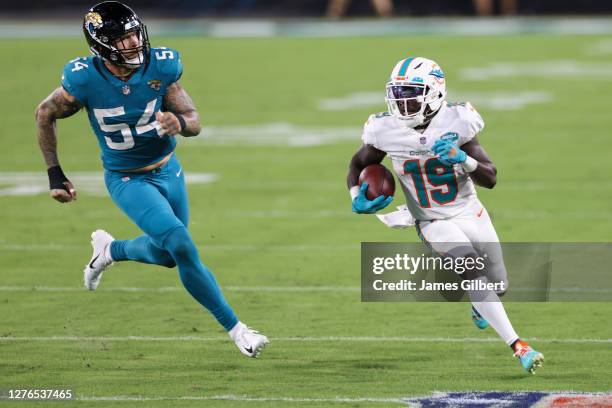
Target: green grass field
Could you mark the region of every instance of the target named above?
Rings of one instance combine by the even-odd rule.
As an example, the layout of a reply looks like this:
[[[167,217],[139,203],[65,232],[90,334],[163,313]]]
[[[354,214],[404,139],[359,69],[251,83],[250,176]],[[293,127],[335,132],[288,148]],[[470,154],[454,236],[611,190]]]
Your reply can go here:
[[[181,50],[185,71],[182,81],[201,112],[203,124],[221,130],[209,141],[179,141],[178,155],[187,173],[213,173],[219,177],[215,183],[190,185],[191,230],[206,265],[213,270],[241,319],[271,337],[272,343],[259,360],[244,359],[208,314],[182,289],[176,270],[125,262],[110,268],[97,292],[82,290],[82,268],[91,255],[89,233],[103,227],[122,240],[140,233],[105,195],[93,194],[75,180],[79,201],[62,206],[45,195],[10,195],[12,172],[45,172],[36,141],[33,113],[37,103],[59,84],[61,68],[69,59],[87,54],[84,39],[0,40],[3,62],[0,66],[2,162],[2,229],[0,233],[0,389],[59,387],[75,389],[79,406],[384,406],[400,404],[395,399],[441,391],[496,390],[611,391],[612,369],[610,303],[513,303],[505,305],[517,331],[546,355],[545,367],[535,376],[527,376],[491,329],[480,333],[471,323],[468,303],[360,303],[359,242],[364,241],[418,241],[414,230],[389,230],[373,217],[352,215],[344,181],[348,160],[360,143],[359,128],[370,113],[384,110],[384,84],[393,63],[411,54],[435,58],[446,72],[450,95],[486,95],[540,92],[545,99],[511,110],[473,101],[487,123],[480,140],[499,169],[498,184],[494,191],[479,190],[479,196],[491,213],[500,238],[505,241],[612,241],[612,205],[610,116],[606,108],[612,84],[612,54],[594,54],[587,50],[609,38],[534,35],[505,37],[320,38],[222,39],[153,37],[152,42]],[[59,158],[67,175],[101,171],[98,148],[84,113],[59,123]],[[258,125],[287,122],[297,129],[330,134],[354,127],[354,139],[339,138],[303,145],[289,145],[283,135],[271,142]],[[321,110],[321,100],[379,91],[380,104],[363,104],[340,110]],[[468,67],[496,72],[493,65],[503,63],[516,69],[478,81],[466,75]],[[247,137],[223,140],[223,128],[245,132]],[[197,400],[230,395],[237,399]],[[146,402],[122,397],[149,398]]]

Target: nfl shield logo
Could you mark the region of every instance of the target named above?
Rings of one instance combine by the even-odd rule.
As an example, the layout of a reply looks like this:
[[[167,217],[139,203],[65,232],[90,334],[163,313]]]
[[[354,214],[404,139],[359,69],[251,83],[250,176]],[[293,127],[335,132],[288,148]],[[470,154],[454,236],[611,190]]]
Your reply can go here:
[[[126,95],[130,94],[131,90],[129,86],[128,85],[125,85],[122,87],[122,91],[124,95]]]
[[[420,143],[424,145],[425,143],[426,145],[426,137],[422,136],[424,137],[420,137]]]

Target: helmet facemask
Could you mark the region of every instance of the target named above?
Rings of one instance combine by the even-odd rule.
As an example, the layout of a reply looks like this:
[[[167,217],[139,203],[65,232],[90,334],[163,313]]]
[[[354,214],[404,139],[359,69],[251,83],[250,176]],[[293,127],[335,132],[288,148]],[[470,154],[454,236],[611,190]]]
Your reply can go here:
[[[411,83],[392,81],[387,84],[387,94],[385,99],[387,103],[389,111],[392,115],[401,120],[409,127],[413,128],[424,124],[428,122],[438,110],[440,106],[438,92],[426,85],[418,83]]]
[[[146,34],[146,29],[144,26],[140,26],[127,32],[122,36],[111,40],[112,45],[110,47],[112,51],[110,55],[111,62],[133,69],[137,68],[145,62],[145,53],[148,47],[145,42]],[[132,46],[131,42],[134,35],[136,36],[138,43],[136,46]],[[114,61],[112,61],[114,55],[119,55],[121,56]]]

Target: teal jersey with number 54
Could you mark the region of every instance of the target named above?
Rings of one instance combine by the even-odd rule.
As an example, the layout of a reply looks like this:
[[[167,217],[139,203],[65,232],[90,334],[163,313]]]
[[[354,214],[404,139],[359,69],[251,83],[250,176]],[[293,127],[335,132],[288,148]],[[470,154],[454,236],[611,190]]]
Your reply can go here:
[[[174,150],[176,143],[173,135],[159,135],[155,113],[163,109],[163,99],[169,85],[177,81],[182,73],[182,65],[177,51],[163,47],[151,49],[146,63],[139,67],[127,81],[123,81],[111,74],[101,58],[95,56],[74,59],[64,66],[62,78],[62,87],[86,107],[91,126],[96,136],[102,152],[101,156],[105,169],[118,171],[140,168],[157,162]]]

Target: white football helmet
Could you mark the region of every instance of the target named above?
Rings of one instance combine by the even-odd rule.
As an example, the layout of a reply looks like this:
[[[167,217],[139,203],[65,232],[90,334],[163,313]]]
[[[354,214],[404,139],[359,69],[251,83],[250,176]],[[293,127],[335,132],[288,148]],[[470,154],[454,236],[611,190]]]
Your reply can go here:
[[[445,75],[435,61],[421,57],[412,57],[399,61],[392,70],[390,79],[386,86],[386,100],[389,111],[392,115],[401,120],[409,127],[413,128],[428,123],[441,107],[446,98]]]

